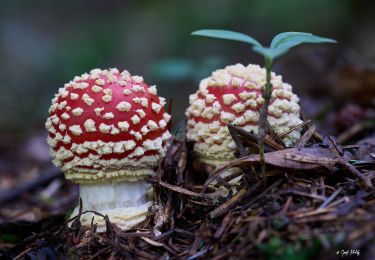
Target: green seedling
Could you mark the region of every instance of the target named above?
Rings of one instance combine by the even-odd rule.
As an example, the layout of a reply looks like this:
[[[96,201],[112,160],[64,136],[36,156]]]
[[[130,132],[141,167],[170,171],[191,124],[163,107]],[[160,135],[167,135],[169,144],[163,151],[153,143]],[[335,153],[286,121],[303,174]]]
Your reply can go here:
[[[265,101],[259,112],[258,133],[258,138],[259,150],[262,174],[264,175],[265,171],[264,146],[264,139],[266,135],[266,126],[268,110],[272,93],[271,76],[272,63],[277,58],[288,52],[291,48],[304,43],[335,43],[336,41],[332,39],[317,36],[310,33],[298,32],[285,32],[278,34],[273,38],[269,47],[264,47],[256,40],[248,35],[237,32],[225,30],[217,30],[205,29],[192,32],[192,35],[197,36],[202,36],[223,39],[247,43],[252,46],[252,50],[264,57],[264,66],[266,70],[266,84],[262,94]]]

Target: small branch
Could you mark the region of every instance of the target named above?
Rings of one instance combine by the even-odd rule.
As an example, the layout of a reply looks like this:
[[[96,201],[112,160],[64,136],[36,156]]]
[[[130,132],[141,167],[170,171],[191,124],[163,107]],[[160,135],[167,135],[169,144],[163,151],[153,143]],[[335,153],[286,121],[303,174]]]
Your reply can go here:
[[[231,198],[214,210],[207,215],[212,219],[217,217],[225,213],[229,210],[236,206],[248,193],[247,194],[246,189],[242,189],[238,192]]]
[[[204,194],[197,193],[180,187],[169,184],[162,181],[159,181],[159,184],[164,187],[172,190],[176,192],[191,196],[197,197],[201,197],[199,198],[205,197]]]
[[[329,203],[333,201],[342,190],[341,186],[339,189],[338,189],[328,198],[319,206],[317,210],[319,210],[325,208]]]
[[[290,129],[286,131],[281,134],[280,133],[280,138],[283,138],[288,135],[292,132],[299,128],[301,128],[306,125],[307,125],[312,121],[309,119],[305,121],[300,124],[296,125],[295,126],[290,128]]]

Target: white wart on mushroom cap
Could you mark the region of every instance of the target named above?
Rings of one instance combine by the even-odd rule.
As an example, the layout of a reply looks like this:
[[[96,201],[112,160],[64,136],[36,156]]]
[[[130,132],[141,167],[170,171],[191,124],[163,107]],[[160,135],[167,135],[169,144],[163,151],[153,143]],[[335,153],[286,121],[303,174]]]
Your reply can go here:
[[[171,116],[164,111],[165,100],[157,95],[156,87],[147,85],[140,76],[131,76],[127,70],[120,72],[116,69],[105,70],[95,69],[90,72],[76,77],[62,88],[52,101],[52,105],[49,110],[50,115],[46,122],[46,127],[49,132],[48,142],[51,147],[50,151],[54,164],[62,169],[65,173],[66,177],[79,183],[92,182],[97,182],[103,179],[135,181],[153,173],[152,169],[164,155],[166,149],[165,142],[171,136],[167,128],[167,124]]]
[[[198,92],[189,96],[189,101],[190,105],[186,112],[188,120],[187,125],[187,139],[195,142],[194,147],[195,152],[204,162],[214,165],[219,165],[229,160],[234,159],[235,144],[231,137],[227,128],[228,123],[234,124],[248,131],[258,132],[258,112],[264,102],[262,94],[266,81],[265,69],[257,65],[250,64],[246,67],[241,64],[236,64],[225,68],[214,71],[211,76],[201,81]],[[273,90],[268,115],[268,120],[276,133],[280,134],[303,122],[299,116],[300,112],[299,99],[292,91],[292,86],[282,81],[282,77],[272,72],[271,79]],[[289,146],[300,137],[300,130],[295,130],[286,136],[283,141]]]

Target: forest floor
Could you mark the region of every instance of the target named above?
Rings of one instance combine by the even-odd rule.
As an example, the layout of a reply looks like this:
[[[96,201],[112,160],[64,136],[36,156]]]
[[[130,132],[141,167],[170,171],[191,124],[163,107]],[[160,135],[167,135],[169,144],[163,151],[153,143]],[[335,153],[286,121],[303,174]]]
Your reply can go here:
[[[368,137],[352,145],[342,146],[331,136],[322,138],[315,126],[307,122],[303,126],[303,135],[293,148],[285,148],[271,130],[266,140],[266,171],[264,177],[259,171],[259,156],[251,153],[256,148],[256,136],[230,125],[232,135],[238,147],[238,158],[215,171],[195,159],[191,152],[191,144],[177,139],[171,140],[171,146],[155,177],[149,180],[155,186],[155,205],[150,208],[150,215],[144,223],[129,231],[121,231],[107,219],[107,233],[97,233],[95,225],[89,227],[81,226],[77,218],[66,220],[77,201],[79,196],[77,186],[63,179],[63,174],[53,167],[42,165],[2,164],[2,182],[4,187],[0,194],[0,253],[3,258],[14,259],[49,259],[53,258],[82,259],[115,259],[119,257],[148,259],[163,258],[185,258],[192,259],[207,258],[220,259],[229,258],[304,259],[316,258],[331,259],[345,257],[371,259],[374,253],[375,209],[375,137]],[[224,178],[220,177],[220,172],[233,167],[240,168]],[[241,180],[233,185],[228,182],[242,175]],[[67,226],[68,221],[72,223],[71,227]]]

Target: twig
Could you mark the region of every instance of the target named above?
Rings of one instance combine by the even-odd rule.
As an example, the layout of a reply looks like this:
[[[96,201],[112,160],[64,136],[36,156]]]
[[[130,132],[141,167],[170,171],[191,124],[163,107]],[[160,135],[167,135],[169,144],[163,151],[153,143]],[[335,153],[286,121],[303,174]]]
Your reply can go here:
[[[293,200],[292,196],[288,196],[287,200],[281,212],[284,214],[286,214],[288,210],[288,209],[290,206]]]
[[[300,124],[297,125],[292,127],[288,130],[280,134],[280,138],[283,138],[295,130],[299,128],[304,127],[304,126],[309,124],[312,121],[309,119],[305,121]]]
[[[267,188],[260,194],[255,198],[251,201],[243,205],[243,207],[247,209],[251,207],[253,205],[261,198],[271,191],[273,189],[279,185],[285,180],[282,179],[280,179],[278,180]]]
[[[210,213],[209,214],[210,219],[215,218],[223,214],[238,204],[244,196],[248,194],[248,192],[244,189],[242,189],[238,192],[231,198]]]
[[[280,194],[288,194],[301,196],[308,197],[310,198],[324,201],[325,199],[325,197],[317,195],[315,195],[299,191],[295,190],[289,190],[291,189],[284,191],[280,192]]]
[[[329,203],[333,201],[333,200],[342,190],[341,186],[340,188],[339,188],[329,197],[318,207],[318,210],[325,208]]]
[[[220,225],[216,231],[213,236],[214,239],[219,239],[225,230],[228,226],[229,223],[233,218],[232,212],[229,212],[224,218]]]
[[[180,193],[191,196],[200,197],[206,197],[206,195],[204,194],[198,193],[188,190],[187,189],[176,186],[166,183],[162,181],[157,182],[162,186],[169,189],[174,191]]]
[[[370,180],[365,176],[358,170],[352,165],[349,163],[342,160],[340,162],[341,166],[342,165],[361,181],[362,185],[367,188],[372,188],[373,186]]]
[[[187,257],[187,260],[193,260],[201,257],[207,253],[208,249],[208,248],[205,249],[198,252],[192,256],[191,255],[188,259]]]
[[[230,124],[228,124],[227,127],[231,136],[239,150],[240,154],[241,157],[249,155],[249,154],[246,150],[242,143],[241,143],[239,139],[239,135],[237,133],[237,129],[234,125]]]
[[[31,246],[30,248],[28,248],[23,251],[15,257],[14,256],[14,260],[16,260],[20,258],[26,254],[28,252],[32,250]]]

